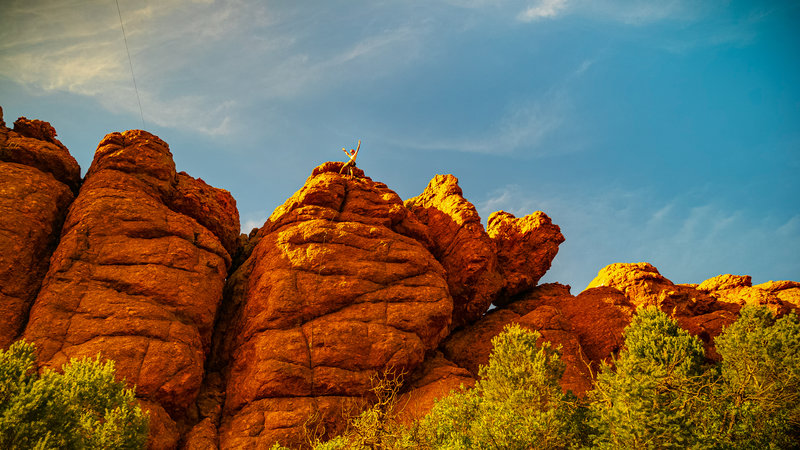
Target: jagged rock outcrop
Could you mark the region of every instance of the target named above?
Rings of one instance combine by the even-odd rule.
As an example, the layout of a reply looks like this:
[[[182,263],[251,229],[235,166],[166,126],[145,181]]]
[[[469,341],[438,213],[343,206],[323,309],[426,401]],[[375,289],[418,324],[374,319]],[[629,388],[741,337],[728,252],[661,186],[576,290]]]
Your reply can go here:
[[[238,213],[229,192],[213,188],[184,174],[177,173],[167,144],[147,132],[134,130],[107,135],[99,145],[79,194],[70,208],[48,272],[31,312],[24,337],[37,344],[40,364],[58,368],[71,358],[98,355],[115,360],[117,375],[137,387],[137,394],[151,413],[151,448],[173,448],[183,429],[188,408],[195,400],[204,375],[204,364],[211,345],[212,329],[239,228]]]
[[[598,275],[590,283],[587,288],[603,286],[616,288],[626,296],[636,307],[649,306],[656,306],[663,311],[675,317],[682,316],[695,316],[711,312],[721,308],[717,301],[710,296],[691,287],[682,285],[676,285],[660,274],[656,268],[648,263],[618,263],[607,266],[599,271]]]
[[[21,334],[24,329],[31,306],[38,292],[48,267],[50,257],[56,246],[64,218],[80,183],[80,169],[76,161],[56,138],[56,133],[50,123],[22,118],[16,120],[13,131],[7,128],[0,108],[0,256],[0,315],[3,319],[0,323],[0,348],[5,349]]]
[[[590,362],[596,369],[599,363],[618,351],[623,343],[622,332],[628,325],[636,307],[618,290],[611,288],[596,288],[588,289],[575,296],[570,295],[569,287],[554,283],[541,286],[527,294],[520,300],[506,306],[519,313],[544,306],[554,307],[559,310],[570,327],[570,331],[576,335],[587,361],[580,362],[581,367]]]
[[[549,269],[558,251],[558,247],[565,239],[560,230],[545,213],[539,211],[517,219],[513,214],[503,211],[497,211],[490,215],[487,222],[487,232],[495,244],[502,275],[505,279],[504,292],[498,303],[506,303],[519,294],[533,288]]]
[[[350,400],[361,398],[368,392],[370,376],[388,367],[411,372],[422,363],[426,352],[436,347],[449,331],[453,305],[442,266],[428,250],[430,244],[426,227],[404,207],[399,197],[384,184],[372,181],[356,168],[354,177],[339,175],[340,163],[327,163],[316,168],[300,190],[273,213],[258,234],[258,241],[248,259],[237,269],[228,282],[230,308],[234,309],[224,335],[221,355],[228,355],[225,407],[219,432],[221,448],[267,448],[276,441],[293,446],[303,441],[304,424],[315,414],[329,433],[341,426],[342,407]]]
[[[454,302],[453,327],[473,322],[482,316],[496,299],[505,282],[499,271],[495,246],[484,229],[474,205],[464,198],[456,177],[449,175],[435,175],[421,195],[405,201],[405,206],[419,218],[428,228],[433,245],[431,251],[444,267],[447,275],[448,286]]]

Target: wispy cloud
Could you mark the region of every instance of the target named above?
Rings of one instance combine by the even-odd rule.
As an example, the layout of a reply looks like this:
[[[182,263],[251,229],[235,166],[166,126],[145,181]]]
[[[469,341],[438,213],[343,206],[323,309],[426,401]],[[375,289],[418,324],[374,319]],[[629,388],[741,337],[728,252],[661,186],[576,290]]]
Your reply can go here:
[[[546,18],[552,18],[558,15],[567,8],[567,0],[540,0],[535,4],[527,8],[519,13],[517,17],[520,20],[524,22],[529,22]]]
[[[252,102],[276,99],[292,99],[335,87],[341,83],[381,76],[412,60],[420,49],[423,30],[399,19],[396,26],[365,31],[337,33],[339,40],[324,39],[324,33],[332,28],[308,6],[277,7],[259,2],[241,0],[222,3],[200,0],[188,4],[178,0],[167,0],[159,2],[120,2],[145,122],[212,135],[233,133],[245,112],[231,98],[245,98]],[[106,109],[139,117],[139,111],[115,4],[99,0],[69,0],[59,3],[18,0],[6,6],[0,20],[0,75],[36,90],[47,92],[62,91],[94,98]]]
[[[0,74],[32,89],[46,92],[61,91],[95,98],[99,104],[111,111],[129,113],[138,117],[139,109],[132,83],[130,68],[115,5],[97,1],[78,2],[17,2],[9,5],[0,21],[0,43]],[[163,1],[158,6],[123,3],[123,17],[128,35],[145,119],[148,123],[191,130],[210,135],[221,135],[230,131],[232,102],[197,94],[170,95],[156,76],[158,69],[148,64],[148,55],[164,53],[158,46],[163,43],[163,29],[173,34],[181,27],[161,28],[166,20],[175,22],[175,16],[193,11],[180,1]],[[219,14],[200,15],[207,19],[180,21],[187,33],[190,25],[196,30],[210,30],[220,21]],[[191,42],[192,47],[201,43],[196,36]],[[182,59],[183,52],[179,52],[171,61]]]
[[[373,35],[369,35],[342,47],[322,50],[297,45],[285,52],[285,57],[278,59],[277,63],[262,75],[259,94],[265,98],[290,98],[298,96],[306,96],[348,80],[378,77],[408,63],[416,57],[422,45],[424,30],[407,26],[401,26],[396,28],[383,30]]]
[[[640,26],[666,20],[694,20],[719,7],[723,7],[728,3],[722,0],[714,0],[707,2],[695,2],[688,0],[666,0],[662,1],[642,0],[621,1],[617,0],[538,0],[531,2],[504,2],[504,8],[517,8],[516,19],[523,22],[533,22],[548,19],[555,19],[573,15],[587,16],[597,20],[613,21],[629,25]],[[490,5],[482,2],[467,3],[473,7],[485,7]]]
[[[571,105],[566,91],[560,91],[549,93],[540,99],[513,103],[507,106],[504,112],[482,130],[471,133],[459,132],[459,136],[416,137],[412,140],[400,138],[394,140],[393,144],[406,148],[421,150],[441,150],[490,154],[511,154],[521,151],[527,151],[529,155],[534,154],[544,155],[549,151],[542,145],[569,120]]]

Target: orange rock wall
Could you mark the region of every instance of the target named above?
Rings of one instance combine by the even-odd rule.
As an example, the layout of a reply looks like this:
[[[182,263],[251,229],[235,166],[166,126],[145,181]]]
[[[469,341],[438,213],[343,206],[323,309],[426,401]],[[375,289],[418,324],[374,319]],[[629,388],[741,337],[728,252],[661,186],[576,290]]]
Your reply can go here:
[[[6,127],[0,108],[0,256],[0,318],[0,348],[5,348],[18,338],[25,326],[31,306],[39,290],[48,267],[50,257],[55,248],[65,216],[80,182],[80,170],[76,161],[56,138],[55,130],[45,122],[21,118],[15,122],[13,131]]]
[[[136,386],[138,394],[153,416],[154,447],[170,448],[175,446],[180,435],[180,422],[184,421],[203,381],[205,357],[210,350],[213,325],[231,258],[223,242],[239,231],[238,214],[229,193],[217,190],[187,176],[177,174],[167,144],[143,130],[108,134],[100,144],[78,195],[70,208],[48,272],[31,312],[24,337],[37,344],[40,364],[59,368],[71,358],[100,354],[116,361],[117,374]],[[213,216],[216,222],[207,228],[208,219],[197,212]]]

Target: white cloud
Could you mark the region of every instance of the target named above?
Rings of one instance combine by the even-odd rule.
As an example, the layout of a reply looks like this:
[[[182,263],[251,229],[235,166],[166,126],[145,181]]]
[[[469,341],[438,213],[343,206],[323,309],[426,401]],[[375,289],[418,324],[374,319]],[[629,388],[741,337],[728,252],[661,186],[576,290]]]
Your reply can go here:
[[[290,98],[303,95],[310,95],[318,91],[341,83],[346,80],[367,79],[389,73],[395,68],[406,64],[417,56],[427,30],[405,26],[401,26],[396,28],[383,30],[373,35],[368,35],[341,48],[328,49],[321,52],[294,42],[294,48],[286,52],[281,58],[276,58],[278,62],[262,75],[260,95],[266,98]]]
[[[517,18],[524,22],[529,22],[546,18],[552,18],[563,12],[567,6],[567,0],[539,0],[536,4],[527,8],[518,14]]]
[[[0,53],[0,74],[23,85],[46,92],[61,91],[95,98],[103,107],[114,112],[125,112],[139,117],[139,105],[133,87],[131,71],[115,4],[97,1],[55,3],[47,2],[16,3],[10,5],[0,22],[2,49]],[[224,7],[221,13],[204,15],[179,1],[161,1],[157,5],[134,2],[121,3],[122,15],[129,41],[145,122],[158,125],[186,129],[210,135],[230,133],[232,120],[230,115],[235,103],[216,98],[212,95],[167,93],[158,75],[164,68],[151,65],[149,61],[170,59],[174,66],[180,67],[188,62],[182,49],[168,57],[160,56],[168,51],[160,49],[166,34],[174,39],[176,32],[186,38],[191,30],[218,30],[229,15]],[[217,38],[216,34],[194,33],[192,38],[181,45],[196,46]],[[179,16],[189,15],[190,20],[178,20]],[[173,27],[163,27],[164,21],[170,22]]]

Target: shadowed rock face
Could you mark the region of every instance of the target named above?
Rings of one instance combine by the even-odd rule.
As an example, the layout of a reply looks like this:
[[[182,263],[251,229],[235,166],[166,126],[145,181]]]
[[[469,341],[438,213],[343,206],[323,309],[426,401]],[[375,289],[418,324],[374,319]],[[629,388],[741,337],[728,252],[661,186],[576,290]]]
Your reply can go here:
[[[438,351],[427,357],[423,364],[407,377],[404,386],[405,392],[398,397],[395,411],[398,421],[410,426],[414,421],[423,418],[434,405],[435,401],[444,397],[455,391],[471,388],[475,385],[476,379],[469,371],[448,360],[441,352]]]
[[[80,168],[75,160],[57,139],[55,130],[46,122],[21,118],[17,120],[13,131],[5,127],[0,108],[0,256],[0,315],[3,319],[0,323],[0,348],[7,348],[24,330],[30,308],[37,294],[48,267],[50,256],[55,248],[65,215],[80,182]]]
[[[370,375],[387,367],[410,372],[422,363],[426,352],[436,347],[449,331],[452,303],[443,268],[428,250],[429,244],[426,228],[406,209],[398,196],[383,184],[374,182],[358,170],[353,178],[337,174],[342,163],[327,163],[315,169],[303,187],[274,212],[261,230],[250,257],[229,279],[230,302],[235,312],[226,333],[225,354],[230,356],[227,372],[227,393],[220,431],[220,448],[265,448],[278,441],[284,444],[299,444],[303,439],[303,426],[311,414],[317,414],[329,432],[335,430],[346,402],[367,394]]]
[[[433,246],[431,250],[435,257],[441,262],[447,273],[448,286],[454,301],[453,322],[454,327],[473,322],[482,316],[496,299],[504,283],[498,264],[495,246],[484,229],[475,207],[463,197],[457,178],[451,175],[436,175],[421,195],[405,201],[405,206],[412,212],[427,226],[432,238]]]
[[[492,347],[491,340],[509,324],[517,324],[541,333],[541,341],[547,341],[561,348],[561,357],[567,366],[561,381],[562,388],[566,391],[570,390],[581,396],[590,388],[591,378],[588,368],[589,360],[582,349],[579,335],[573,330],[572,325],[558,306],[571,302],[574,298],[569,293],[569,287],[556,284],[541,285],[530,291],[524,299],[493,310],[476,323],[453,332],[441,346],[444,355],[459,366],[467,369],[477,379],[480,366],[487,365]]]
[[[213,324],[233,250],[230,237],[239,231],[238,215],[231,195],[176,171],[168,146],[154,135],[135,130],[107,135],[99,146],[80,192],[70,208],[59,243],[41,290],[31,311],[24,338],[37,343],[40,364],[59,368],[71,358],[100,354],[116,361],[117,374],[135,386],[154,420],[153,448],[171,448],[178,437],[175,421],[183,418],[189,405],[194,401],[203,378],[205,357],[210,349]]]

